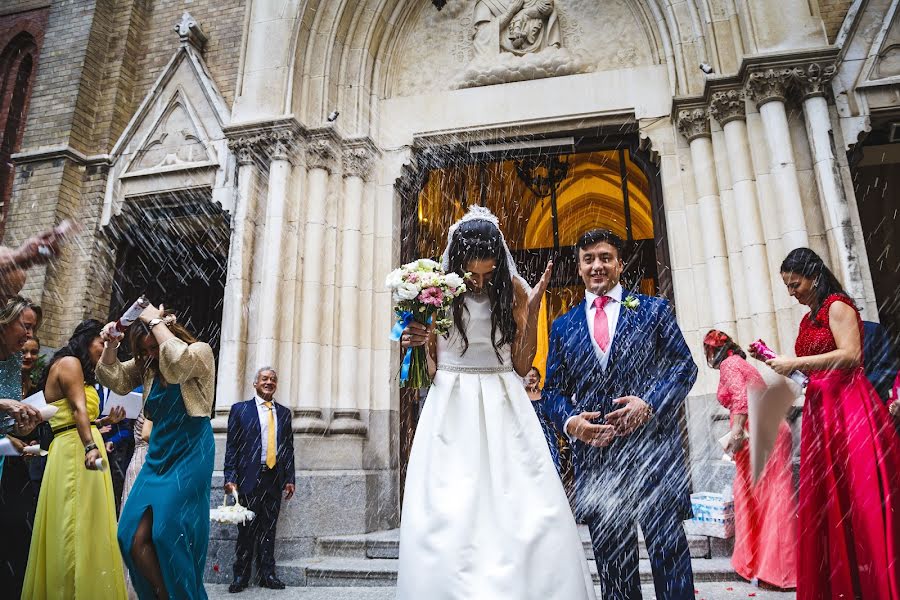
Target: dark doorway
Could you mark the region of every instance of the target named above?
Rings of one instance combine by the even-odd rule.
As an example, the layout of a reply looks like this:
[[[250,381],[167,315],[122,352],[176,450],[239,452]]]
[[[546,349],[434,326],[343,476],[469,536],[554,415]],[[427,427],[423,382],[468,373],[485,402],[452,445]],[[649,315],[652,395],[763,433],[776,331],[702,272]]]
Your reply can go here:
[[[855,192],[878,309],[879,319],[894,340],[895,347],[900,341],[900,143],[891,141],[891,124],[887,123],[879,127],[875,127],[863,143],[855,149],[851,157],[851,167]],[[894,139],[900,138],[900,131],[896,131]]]
[[[140,294],[145,294],[155,304],[162,303],[176,313],[178,320],[200,339],[209,343],[217,357],[219,347],[230,232],[228,215],[211,202],[207,189],[138,199],[130,199],[122,214],[113,219],[108,229],[117,250],[114,285],[110,307],[110,319],[116,319]]]
[[[583,299],[583,287],[576,268],[576,241],[582,232],[595,227],[609,228],[626,240],[626,269],[621,280],[627,289],[672,298],[671,278],[659,170],[640,146],[636,133],[619,133],[607,136],[571,134],[569,142],[549,147],[546,140],[513,140],[506,149],[485,150],[463,145],[421,151],[416,158],[416,167],[396,184],[401,200],[401,263],[425,257],[439,259],[445,245],[447,229],[473,204],[484,205],[498,216],[518,268],[527,281],[534,285],[551,256],[555,261],[554,274],[541,309],[535,366],[544,373],[548,334],[552,321]],[[400,475],[402,492],[409,455],[421,405],[418,390],[400,388]],[[502,142],[492,146],[503,149]]]

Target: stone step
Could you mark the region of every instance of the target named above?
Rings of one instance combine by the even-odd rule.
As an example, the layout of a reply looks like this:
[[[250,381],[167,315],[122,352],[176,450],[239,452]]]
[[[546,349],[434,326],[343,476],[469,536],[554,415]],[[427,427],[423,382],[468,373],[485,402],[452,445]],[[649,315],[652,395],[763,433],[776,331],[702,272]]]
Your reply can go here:
[[[376,559],[321,556],[320,557],[283,562],[277,565],[277,574],[288,586],[327,587],[382,587],[395,585],[399,561],[392,559]],[[739,576],[732,570],[730,558],[714,558],[710,559],[694,559],[692,563],[695,581],[699,582],[722,581],[740,581]],[[652,576],[649,560],[644,559],[640,560],[640,574],[642,583],[652,582]],[[594,561],[589,561],[588,566],[596,584],[598,582]]]
[[[366,534],[317,537],[316,550],[318,556],[381,559],[397,559],[399,554],[399,528]],[[698,535],[689,535],[688,540],[691,558],[729,557],[731,552],[725,541]],[[579,526],[579,532],[587,559],[593,559],[593,553],[587,526]],[[643,537],[639,535],[640,558],[649,558]]]

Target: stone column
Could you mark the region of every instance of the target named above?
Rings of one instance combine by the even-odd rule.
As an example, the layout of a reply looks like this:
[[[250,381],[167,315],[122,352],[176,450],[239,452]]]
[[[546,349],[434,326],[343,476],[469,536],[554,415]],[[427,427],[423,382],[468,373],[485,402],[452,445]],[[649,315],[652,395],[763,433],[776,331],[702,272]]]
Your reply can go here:
[[[734,215],[726,214],[724,218],[732,218],[736,221],[741,240],[743,272],[750,314],[753,325],[754,336],[769,340],[777,339],[775,311],[764,237],[750,155],[746,123],[745,101],[742,93],[736,90],[714,92],[711,98],[709,113],[722,125],[726,145],[734,199]]]
[[[798,247],[808,247],[809,243],[796,168],[793,146],[791,141],[785,105],[785,99],[792,75],[790,69],[769,69],[761,72],[751,73],[747,82],[747,91],[758,106],[765,131],[770,161],[770,170],[778,197],[778,222],[780,226],[781,238],[784,254]]]
[[[236,154],[238,162],[237,194],[231,222],[231,235],[223,307],[220,353],[217,367],[219,375],[216,394],[217,413],[227,413],[233,403],[242,400],[249,385],[246,381],[246,359],[249,313],[246,304],[252,282],[250,274],[254,249],[254,222],[256,214],[259,179],[259,167],[256,161],[258,137],[229,140],[229,148]]]
[[[732,179],[728,161],[728,155],[723,128],[712,128],[712,142],[718,182],[723,225],[731,279],[731,290],[737,324],[734,339],[740,344],[745,345],[754,339],[743,264],[742,247],[740,231],[740,225],[737,221]]]
[[[865,303],[865,294],[860,263],[860,254],[856,248],[848,201],[841,180],[840,169],[834,154],[833,134],[827,99],[827,86],[837,71],[833,64],[821,65],[814,63],[804,68],[793,69],[793,75],[801,93],[807,135],[813,156],[814,168],[822,211],[825,218],[826,232],[833,259],[837,261],[834,269],[839,275],[847,291],[862,307]]]
[[[337,392],[333,417],[328,429],[330,434],[366,434],[366,426],[360,419],[360,401],[371,392],[362,383],[368,379],[368,361],[364,364],[363,355],[369,356],[362,348],[360,323],[371,315],[371,299],[362,294],[362,272],[371,270],[372,264],[362,247],[362,219],[365,183],[371,169],[374,153],[370,144],[361,140],[347,143],[343,150],[343,197],[341,201],[337,272],[337,364],[343,366],[353,365],[336,374]]]
[[[702,231],[702,242],[706,275],[710,299],[709,311],[713,327],[734,333],[736,324],[730,282],[731,280],[727,254],[714,158],[712,148],[708,113],[706,109],[697,108],[679,111],[677,123],[679,129],[689,142]]]
[[[302,398],[298,402],[304,408],[298,415],[304,422],[295,425],[296,430],[321,433],[325,426],[321,421],[323,409],[331,408],[331,379],[333,375],[331,363],[330,331],[333,316],[337,308],[325,285],[323,274],[330,254],[326,252],[327,227],[326,216],[329,180],[339,152],[336,141],[330,134],[311,135],[306,148],[306,158],[308,171],[305,213],[305,235],[303,247],[303,268],[300,283],[299,346],[298,375],[305,383],[301,389]],[[352,374],[352,365],[346,365],[347,374]],[[329,342],[325,343],[327,333]]]
[[[264,365],[274,366],[279,370],[285,370],[275,365],[279,358],[277,351],[279,343],[284,336],[279,331],[280,317],[287,308],[281,304],[283,279],[282,272],[285,261],[284,248],[284,236],[286,220],[286,210],[291,176],[294,135],[289,131],[278,131],[268,134],[269,152],[271,157],[262,248],[260,296],[256,364],[251,366],[253,371]]]

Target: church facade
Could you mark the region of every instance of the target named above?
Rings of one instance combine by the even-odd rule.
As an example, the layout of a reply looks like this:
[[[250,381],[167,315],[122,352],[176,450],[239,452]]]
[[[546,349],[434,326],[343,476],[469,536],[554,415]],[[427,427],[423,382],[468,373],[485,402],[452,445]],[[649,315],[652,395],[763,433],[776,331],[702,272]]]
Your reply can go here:
[[[573,242],[587,227],[608,226],[626,239],[630,257],[625,280],[631,288],[669,298],[701,372],[685,410],[685,437],[697,491],[717,488],[728,474],[715,441],[727,429],[727,415],[715,401],[717,373],[705,367],[701,339],[714,326],[746,345],[761,337],[779,352],[791,353],[802,310],[786,293],[777,268],[788,251],[806,245],[821,254],[869,319],[900,335],[897,210],[900,154],[900,2],[896,0],[690,0],[674,3],[657,0],[193,0],[10,0],[0,8],[0,179],[3,243],[9,246],[68,217],[83,223],[79,238],[54,265],[31,269],[24,293],[44,306],[43,345],[58,348],[81,318],[113,316],[142,292],[174,309],[218,352],[216,419],[220,470],[228,408],[252,395],[251,378],[262,364],[279,369],[279,400],[294,411],[298,495],[285,507],[279,531],[281,558],[306,557],[319,536],[376,531],[398,526],[402,481],[420,399],[397,386],[401,352],[387,338],[394,319],[384,276],[403,261],[441,253],[449,224],[472,203],[483,203],[499,215],[519,267],[533,281],[551,256],[559,264],[541,315],[542,328],[579,299]],[[233,544],[224,530],[214,530],[211,562],[225,559]]]

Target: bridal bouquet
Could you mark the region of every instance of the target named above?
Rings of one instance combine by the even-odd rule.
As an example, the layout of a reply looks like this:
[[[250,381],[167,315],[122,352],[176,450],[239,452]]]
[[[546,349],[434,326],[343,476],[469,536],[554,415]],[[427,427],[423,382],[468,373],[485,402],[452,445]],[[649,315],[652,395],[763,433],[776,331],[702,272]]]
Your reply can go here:
[[[391,340],[399,341],[403,330],[413,321],[425,324],[433,324],[436,332],[440,335],[447,334],[452,323],[449,312],[452,301],[467,290],[464,281],[457,273],[445,273],[438,262],[427,259],[419,259],[392,271],[386,279],[386,287],[391,291],[394,309],[398,319],[391,332]],[[431,382],[428,373],[424,347],[414,347],[407,351],[401,367],[400,380],[401,387],[427,387]]]

